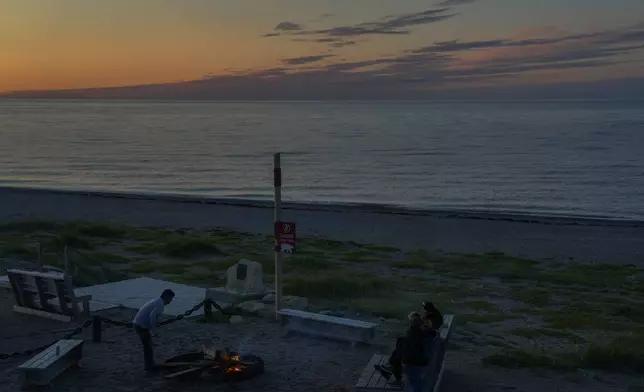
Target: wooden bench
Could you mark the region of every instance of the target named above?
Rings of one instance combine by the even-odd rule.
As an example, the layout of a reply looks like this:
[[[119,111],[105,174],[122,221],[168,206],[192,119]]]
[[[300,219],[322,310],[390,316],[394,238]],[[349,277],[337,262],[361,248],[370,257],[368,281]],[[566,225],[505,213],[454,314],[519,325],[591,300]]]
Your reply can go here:
[[[89,316],[89,303],[92,295],[76,297],[72,284],[71,278],[61,273],[28,271],[15,269],[8,269],[7,273],[16,303],[14,311],[25,314],[41,316],[66,322]]]
[[[451,333],[454,317],[453,315],[446,315],[443,320],[444,324],[439,330],[437,336],[433,341],[431,350],[432,354],[430,361],[426,368],[424,382],[425,380],[425,392],[439,392],[444,370],[444,360],[445,354]],[[375,365],[388,365],[389,355],[376,354],[370,360],[363,372],[355,387],[356,391],[373,392],[378,392],[395,390],[400,391],[409,389],[406,383],[406,378],[403,372],[402,386],[392,385],[388,381],[379,371],[375,369]]]
[[[277,311],[278,315],[282,316],[282,322],[290,331],[340,340],[349,341],[354,345],[357,343],[369,343],[375,338],[375,331],[378,325],[376,324],[362,321],[331,316],[292,309],[282,309]]]
[[[82,352],[83,340],[60,340],[18,367],[22,378],[23,386],[35,385],[38,386],[45,386],[51,383],[56,377],[67,369],[72,366],[76,366],[82,357]]]

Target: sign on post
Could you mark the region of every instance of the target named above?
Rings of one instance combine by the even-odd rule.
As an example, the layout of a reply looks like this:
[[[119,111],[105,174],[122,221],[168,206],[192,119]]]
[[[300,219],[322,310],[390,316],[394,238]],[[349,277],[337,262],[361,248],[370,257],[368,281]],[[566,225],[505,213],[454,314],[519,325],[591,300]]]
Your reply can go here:
[[[296,242],[296,224],[292,222],[287,222],[277,221],[275,224],[276,241],[276,245],[277,249],[281,252],[291,253],[295,252]]]

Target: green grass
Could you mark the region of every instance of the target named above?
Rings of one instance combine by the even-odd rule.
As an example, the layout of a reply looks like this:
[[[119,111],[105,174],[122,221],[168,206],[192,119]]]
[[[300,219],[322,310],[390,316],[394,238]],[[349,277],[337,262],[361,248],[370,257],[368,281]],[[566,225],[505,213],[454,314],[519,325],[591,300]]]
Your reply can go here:
[[[90,261],[94,261],[113,264],[129,264],[134,262],[133,260],[125,257],[114,254],[103,252],[95,251],[97,252],[92,252],[84,253]]]
[[[125,247],[124,250],[130,252],[145,255],[157,254],[159,251],[159,245],[154,243],[146,243],[142,244]]]
[[[497,311],[500,309],[496,305],[487,301],[481,300],[473,300],[471,301],[467,301],[463,303],[463,305],[468,307],[469,308],[482,311],[493,312]]]
[[[538,350],[518,349],[507,349],[495,354],[493,354],[482,359],[483,364],[506,368],[515,369],[527,368],[534,369],[542,368],[561,371],[572,371],[577,368],[578,362],[574,356],[568,355],[555,355],[557,356],[548,355],[542,351]]]
[[[166,275],[183,275],[188,269],[189,265],[180,263],[174,264],[162,264],[151,261],[142,261],[128,267],[125,271],[130,273],[137,274],[141,274],[158,273]]]
[[[359,246],[362,248],[371,251],[378,252],[391,253],[395,253],[400,252],[400,249],[390,246],[374,244],[364,244]]]
[[[619,266],[610,264],[599,264],[595,265],[579,264],[571,264],[563,268],[549,271],[542,271],[537,277],[538,280],[551,284],[570,286],[580,286],[590,288],[594,290],[605,289],[620,289],[626,287],[632,287],[637,284],[637,281],[629,280],[633,276],[641,276],[642,270],[632,267]]]
[[[393,264],[394,267],[404,269],[410,269],[427,270],[432,268],[432,265],[422,260],[416,260],[410,259],[412,260],[408,260],[398,261]]]
[[[363,298],[351,300],[348,306],[349,309],[379,317],[383,317],[389,319],[405,320],[410,312],[417,309],[422,302],[422,297],[419,295],[397,295],[392,298]]]
[[[344,274],[317,274],[304,276],[300,275],[290,276],[286,276],[284,280],[284,293],[288,295],[294,295],[320,299],[353,299],[377,295],[388,292],[391,288],[391,284],[389,280],[374,276],[360,276]]]
[[[157,271],[157,263],[150,261],[142,261],[128,267],[125,271],[130,273],[137,274],[145,274]]]
[[[600,314],[595,314],[577,311],[573,309],[565,308],[557,311],[553,310],[546,310],[538,312],[547,326],[552,329],[565,330],[586,330],[590,329],[603,330],[627,330],[631,327],[623,323],[605,318]]]
[[[584,338],[571,332],[565,331],[561,331],[543,328],[516,328],[509,331],[512,335],[523,337],[527,339],[535,339],[543,337],[547,337],[563,339],[567,340],[575,344],[582,344],[588,341]]]
[[[504,314],[464,314],[458,316],[458,318],[470,323],[481,324],[488,324],[493,323],[502,322],[506,320],[518,318],[514,315]]]
[[[380,258],[372,252],[358,249],[359,250],[353,250],[345,252],[340,255],[340,259],[347,262],[354,263],[363,263],[376,262],[380,260]]]
[[[341,251],[347,249],[348,245],[343,242],[333,240],[318,238],[315,239],[311,239],[302,241],[302,249],[307,249],[311,247],[318,250],[331,251]]]
[[[513,299],[538,307],[543,307],[548,306],[551,302],[551,296],[549,290],[541,289],[534,289],[516,288],[513,293]]]
[[[178,236],[167,239],[169,240],[159,247],[159,253],[175,258],[189,258],[197,256],[210,255],[222,255],[223,253],[213,242],[213,241],[207,238],[195,238]]]
[[[170,276],[167,278],[171,281],[191,285],[195,285],[212,287],[224,284],[224,280],[215,275],[211,274],[188,274],[184,273],[179,275]]]
[[[127,231],[124,227],[120,227],[115,225],[104,224],[92,222],[87,222],[77,221],[64,226],[68,230],[77,233],[78,235],[95,238],[120,239],[125,237]]]
[[[293,256],[283,259],[283,271],[287,273],[309,271],[321,271],[333,269],[336,266],[323,257],[320,257],[294,254]]]
[[[588,348],[573,352],[565,352],[547,353],[543,351],[520,349],[503,351],[484,358],[484,364],[510,368],[543,368],[561,371],[572,371],[581,368],[624,373],[629,372],[644,373],[644,339],[640,336],[627,336],[617,338],[607,344],[591,344]]]
[[[4,243],[0,244],[0,256],[5,257],[14,257],[31,260],[35,261],[38,256],[37,247],[31,247],[17,241],[11,241]]]

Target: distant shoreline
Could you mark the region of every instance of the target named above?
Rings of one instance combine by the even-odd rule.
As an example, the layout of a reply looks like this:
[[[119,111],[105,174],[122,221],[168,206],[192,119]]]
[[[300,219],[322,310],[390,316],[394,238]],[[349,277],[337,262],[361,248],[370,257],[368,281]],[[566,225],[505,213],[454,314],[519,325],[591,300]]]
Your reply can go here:
[[[466,254],[501,252],[507,255],[535,260],[549,260],[642,264],[641,256],[644,252],[644,224],[640,222],[617,220],[488,214],[447,211],[428,211],[369,205],[356,205],[285,203],[282,219],[297,223],[297,238],[322,238],[339,241],[392,246],[404,250],[424,249],[431,252]],[[53,221],[58,222],[81,221],[122,224],[140,227],[160,227],[180,229],[220,229],[269,236],[273,234],[273,219],[272,202],[235,199],[215,199],[174,195],[133,194],[113,192],[13,188],[0,187],[0,218],[3,222],[22,221]]]
[[[538,214],[467,210],[457,209],[425,209],[400,206],[369,203],[305,202],[282,202],[283,210],[303,211],[379,214],[409,216],[420,216],[441,218],[501,221],[553,225],[609,226],[614,227],[644,227],[644,221],[635,219],[611,218],[602,216]],[[273,200],[263,200],[239,198],[213,197],[169,193],[133,192],[90,190],[78,190],[26,187],[0,187],[0,192],[12,192],[44,195],[51,194],[116,199],[147,200],[176,203],[214,205],[267,209],[271,209],[275,206]]]

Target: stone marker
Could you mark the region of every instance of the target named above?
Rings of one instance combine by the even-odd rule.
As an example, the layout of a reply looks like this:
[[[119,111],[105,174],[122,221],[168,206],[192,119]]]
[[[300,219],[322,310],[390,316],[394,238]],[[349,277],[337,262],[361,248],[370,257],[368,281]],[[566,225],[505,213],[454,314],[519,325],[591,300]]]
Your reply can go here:
[[[250,260],[243,260],[228,269],[226,275],[227,279],[225,287],[211,288],[207,289],[205,298],[220,303],[230,303],[234,304],[245,301],[259,299],[265,296],[268,290],[265,289],[263,282],[263,273],[261,264]]]
[[[257,262],[246,260],[241,260],[241,261],[227,270],[227,281],[225,289],[230,292],[245,294],[251,294],[264,293],[263,276],[262,265]]]
[[[230,324],[239,324],[243,322],[243,320],[242,316],[236,315],[232,315],[229,320]]]

